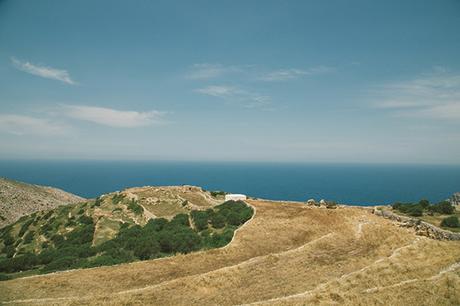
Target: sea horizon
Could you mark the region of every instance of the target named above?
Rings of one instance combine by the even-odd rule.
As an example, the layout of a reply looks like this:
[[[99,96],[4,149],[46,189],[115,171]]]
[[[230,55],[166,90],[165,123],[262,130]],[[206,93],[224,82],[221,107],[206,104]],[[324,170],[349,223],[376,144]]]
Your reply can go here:
[[[455,192],[460,191],[460,165],[430,164],[360,163],[304,162],[230,161],[116,160],[40,160],[2,159],[0,163],[0,176],[28,183],[43,185],[59,188],[86,198],[93,198],[102,194],[137,186],[196,185],[208,190],[220,190],[236,193],[243,193],[251,196],[275,200],[304,201],[310,198],[332,200],[342,204],[366,206],[389,204],[396,202],[414,202],[424,198],[436,203],[448,198]]]

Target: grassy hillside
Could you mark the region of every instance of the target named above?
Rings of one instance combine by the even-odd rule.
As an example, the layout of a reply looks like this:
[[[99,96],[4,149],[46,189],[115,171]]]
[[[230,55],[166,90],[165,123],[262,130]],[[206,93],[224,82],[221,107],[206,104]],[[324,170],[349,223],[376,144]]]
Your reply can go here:
[[[187,253],[201,249],[219,247],[229,242],[233,236],[233,231],[251,217],[253,211],[246,204],[238,202],[229,202],[214,206],[215,199],[207,197],[207,193],[197,187],[185,186],[183,187],[150,187],[126,190],[122,192],[109,194],[87,202],[59,207],[53,210],[35,213],[22,218],[17,222],[0,230],[0,272],[9,274],[2,277],[16,277],[35,272],[43,273],[74,268],[84,268],[122,263],[166,256],[177,253]],[[148,206],[144,203],[151,203],[151,196],[156,196],[162,213],[170,219],[158,217],[158,210],[154,203]]]
[[[41,303],[57,305],[102,304],[207,305],[259,304],[264,305],[308,305],[312,304],[369,305],[458,305],[460,301],[460,241],[438,241],[415,235],[412,230],[399,227],[388,220],[371,214],[365,209],[348,207],[335,209],[311,207],[302,204],[261,201],[248,201],[255,209],[255,217],[236,232],[235,237],[230,244],[223,248],[208,250],[170,257],[114,266],[21,278],[0,283],[0,300],[15,304],[30,304]]]
[[[8,179],[0,178],[0,228],[17,221],[21,217],[39,211],[48,210],[63,205],[81,202],[86,200],[80,197],[55,188],[35,185],[23,183]]]

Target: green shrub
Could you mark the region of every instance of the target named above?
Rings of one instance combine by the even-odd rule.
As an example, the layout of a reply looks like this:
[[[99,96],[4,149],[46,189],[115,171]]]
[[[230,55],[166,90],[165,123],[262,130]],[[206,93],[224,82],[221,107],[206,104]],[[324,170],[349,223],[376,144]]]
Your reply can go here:
[[[11,279],[9,276],[3,273],[0,273],[0,281],[5,281]]]
[[[446,201],[443,201],[435,205],[433,205],[429,208],[433,211],[442,214],[453,214],[455,210],[455,208],[450,202]]]
[[[33,219],[31,218],[29,219],[23,223],[20,229],[18,236],[21,237],[22,237],[27,230],[28,230],[29,226],[33,223]]]
[[[195,210],[191,212],[191,216],[194,224],[197,230],[200,231],[207,229],[208,227],[209,213],[206,211],[197,211]]]
[[[183,214],[178,214],[174,216],[170,223],[172,225],[181,225],[189,227],[190,225],[189,220],[189,216],[186,214],[185,214],[181,213]]]
[[[7,258],[12,258],[14,255],[16,251],[16,250],[15,246],[11,245],[6,245],[3,251],[6,255]]]
[[[226,192],[222,191],[210,191],[211,196],[215,197],[220,196],[225,196]]]
[[[78,261],[78,257],[74,256],[65,256],[52,261],[43,268],[44,273],[45,272],[49,272],[63,270],[69,269],[72,265]]]
[[[97,199],[96,197],[95,203],[94,201],[93,207],[98,207],[102,204],[102,200],[99,196]]]
[[[29,270],[39,263],[35,255],[30,253],[26,253],[23,255],[17,256],[13,258],[8,258],[1,261],[0,262],[0,272],[8,273],[12,273],[16,272]]]
[[[51,210],[49,211],[44,215],[43,216],[42,218],[45,220],[49,219],[49,218],[53,213],[53,211]]]
[[[132,211],[137,215],[139,215],[143,214],[144,210],[142,206],[138,204],[135,200],[131,200],[129,204],[128,205],[128,209],[130,209]]]
[[[422,207],[421,207],[417,205],[412,207],[406,212],[410,215],[413,216],[418,217],[423,215],[423,211]]]
[[[84,215],[83,215],[78,218],[78,223],[84,224],[88,225],[93,224],[93,219],[91,217]]]
[[[430,205],[429,201],[425,199],[421,199],[423,200],[420,200],[418,204],[424,209],[427,209]]]
[[[27,244],[33,241],[35,232],[34,231],[30,231],[25,235],[24,239],[24,243]]]
[[[210,219],[212,226],[217,229],[222,228],[225,226],[225,222],[226,220],[225,216],[218,212],[213,214],[212,215]]]
[[[3,241],[4,245],[13,245],[15,241],[13,237],[12,238],[10,234],[9,236],[9,232],[8,234],[4,236]]]
[[[113,196],[112,197],[112,203],[115,205],[119,204],[125,197],[125,195],[123,194],[118,193]]]
[[[63,244],[65,240],[63,235],[58,234],[56,234],[51,237],[51,241],[53,242],[56,247],[58,247],[62,244]]]
[[[421,205],[420,204],[406,203],[396,203],[392,205],[393,209],[398,210],[399,212],[413,216],[422,216],[423,214],[423,209]]]
[[[92,223],[80,227],[75,229],[66,235],[66,244],[69,244],[78,245],[87,243],[92,242],[94,234],[95,227]]]
[[[160,250],[161,250],[160,245],[157,240],[152,237],[144,237],[143,239],[139,239],[135,248],[134,249],[134,255],[140,259],[143,260],[157,257]]]
[[[456,216],[450,216],[445,218],[444,218],[441,223],[441,226],[445,227],[449,227],[454,228],[460,227],[460,223],[458,217]]]

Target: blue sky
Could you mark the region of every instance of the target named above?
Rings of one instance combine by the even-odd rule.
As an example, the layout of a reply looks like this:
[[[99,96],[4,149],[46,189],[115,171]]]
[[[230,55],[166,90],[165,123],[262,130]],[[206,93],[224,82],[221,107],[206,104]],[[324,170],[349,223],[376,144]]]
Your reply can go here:
[[[17,1],[0,1],[0,158],[69,159],[180,160],[334,162],[460,164],[460,1],[149,1]]]

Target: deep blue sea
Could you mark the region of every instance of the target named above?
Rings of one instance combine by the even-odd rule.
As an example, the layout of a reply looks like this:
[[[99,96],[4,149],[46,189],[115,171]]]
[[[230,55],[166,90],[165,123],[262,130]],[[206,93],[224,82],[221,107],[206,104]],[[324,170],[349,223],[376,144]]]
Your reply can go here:
[[[134,186],[157,185],[179,185],[184,184],[197,185],[209,190],[223,190],[236,193],[242,193],[263,198],[305,201],[310,198],[335,200],[339,203],[361,205],[387,204],[397,201],[417,201],[422,198],[435,202],[449,198],[452,193],[460,191],[460,166],[394,165],[332,164],[251,163],[221,162],[153,162],[122,161],[0,161],[0,176],[35,184],[54,186],[87,198],[95,197],[101,194]]]

